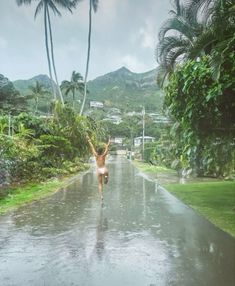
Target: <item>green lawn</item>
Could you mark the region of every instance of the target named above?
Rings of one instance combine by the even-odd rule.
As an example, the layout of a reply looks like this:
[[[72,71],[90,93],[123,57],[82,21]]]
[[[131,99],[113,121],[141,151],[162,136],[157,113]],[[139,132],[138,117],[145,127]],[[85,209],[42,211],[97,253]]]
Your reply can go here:
[[[137,160],[133,161],[132,161],[135,166],[142,171],[148,173],[159,173],[168,172],[177,173],[174,170],[166,168],[167,167],[161,166],[157,166],[151,165],[147,163],[139,161],[135,161]]]
[[[235,182],[222,181],[222,182],[193,183],[183,185],[181,184],[175,184],[163,185],[166,189],[177,197],[182,201],[197,211],[204,216],[214,224],[225,231],[229,233],[235,237]]]
[[[23,186],[12,188],[11,188],[7,191],[9,192],[8,196],[0,200],[0,214],[4,213],[10,209],[14,209],[32,201],[38,200],[47,196],[55,192],[60,188],[64,186],[65,182],[57,179],[54,179],[54,180],[41,183],[29,183]]]

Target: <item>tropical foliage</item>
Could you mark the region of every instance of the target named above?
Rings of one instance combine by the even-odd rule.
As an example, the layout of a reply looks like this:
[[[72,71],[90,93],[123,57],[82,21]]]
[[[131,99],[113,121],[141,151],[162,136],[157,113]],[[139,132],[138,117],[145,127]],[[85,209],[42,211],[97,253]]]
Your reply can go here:
[[[55,107],[54,115],[47,118],[41,118],[25,113],[13,117],[12,124],[13,131],[11,136],[8,135],[8,117],[4,116],[0,117],[0,152],[1,158],[0,167],[2,176],[0,184],[6,181],[11,183],[15,181],[19,182],[31,180],[39,180],[62,174],[66,174],[79,171],[80,169],[84,168],[82,162],[87,159],[89,152],[86,142],[86,134],[90,135],[94,142],[97,140],[97,135],[101,129],[93,120],[76,115],[70,107],[64,107],[57,103]]]
[[[173,155],[175,159],[171,165],[177,169],[193,169],[198,175],[221,176],[228,176],[234,169],[235,150],[234,146],[235,122],[235,86],[234,82],[235,66],[235,38],[234,34],[235,26],[234,6],[233,1],[202,0],[188,1],[182,4],[179,0],[175,0],[175,10],[171,11],[173,17],[162,26],[159,35],[158,60],[161,65],[160,69],[164,73],[159,73],[160,77],[165,80],[165,106],[175,123],[172,128],[170,134],[173,143],[169,145],[168,151],[162,159],[166,160]],[[170,30],[177,32],[172,36],[166,35]]]
[[[165,89],[166,94],[165,103],[174,119],[177,122],[172,129],[172,135],[179,140],[173,140],[177,143],[175,156],[186,163],[187,167],[193,167],[201,175],[205,174],[219,176],[228,175],[233,164],[234,156],[234,148],[232,139],[234,134],[235,120],[233,111],[235,107],[235,102],[231,95],[232,90],[235,90],[235,86],[231,78],[230,70],[224,70],[221,82],[214,81],[209,66],[209,58],[203,57],[200,62],[190,61],[186,62],[183,66],[179,66],[171,76],[169,83]],[[234,69],[234,60],[232,64]]]
[[[173,0],[173,10],[170,11],[171,17],[161,26],[159,33],[159,43],[156,51],[157,59],[160,65],[158,76],[158,82],[162,84],[166,78],[174,69],[175,65],[180,62],[190,59],[197,59],[206,54],[211,54],[211,66],[215,75],[219,75],[219,67],[227,46],[234,34],[235,24],[235,10],[233,1],[219,0],[190,0],[185,3],[179,0]],[[213,49],[217,49],[221,53],[212,54]]]

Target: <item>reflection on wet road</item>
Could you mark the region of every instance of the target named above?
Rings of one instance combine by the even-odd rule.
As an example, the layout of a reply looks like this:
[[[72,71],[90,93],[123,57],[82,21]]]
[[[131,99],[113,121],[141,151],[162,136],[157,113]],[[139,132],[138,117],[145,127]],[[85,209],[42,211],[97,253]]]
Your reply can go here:
[[[235,239],[216,228],[162,189],[157,188],[156,184],[146,179],[126,160],[118,157],[110,159],[108,166],[110,171],[110,180],[104,191],[104,207],[100,205],[95,174],[91,172],[87,173],[83,178],[51,197],[23,208],[9,215],[0,217],[0,286],[67,286],[71,285],[92,286],[163,286],[167,285],[192,286],[231,286],[235,285]]]

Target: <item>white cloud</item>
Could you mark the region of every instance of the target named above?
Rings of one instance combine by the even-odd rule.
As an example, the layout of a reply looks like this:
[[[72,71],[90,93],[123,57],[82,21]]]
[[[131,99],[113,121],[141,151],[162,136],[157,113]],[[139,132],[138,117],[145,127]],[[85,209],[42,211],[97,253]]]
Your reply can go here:
[[[128,54],[126,55],[124,55],[121,59],[120,57],[119,64],[121,66],[125,66],[132,71],[137,72],[142,72],[144,70],[148,69],[148,66],[142,62],[141,62],[137,59],[138,58],[132,55]]]
[[[146,21],[145,24],[145,26],[140,28],[139,33],[140,38],[141,42],[141,45],[143,48],[147,48],[154,49],[156,45],[155,38],[156,40],[156,34],[155,27],[154,23],[149,22],[151,21]]]
[[[100,8],[101,12],[103,12],[105,16],[113,18],[111,17],[113,17],[117,14],[117,10],[118,2],[120,1],[116,0],[109,0],[107,1],[100,1],[99,6],[99,10]]]
[[[139,32],[139,33],[141,37],[141,43],[142,47],[146,48],[150,48],[153,49],[155,45],[154,39],[152,34],[148,31],[142,28],[141,28]]]

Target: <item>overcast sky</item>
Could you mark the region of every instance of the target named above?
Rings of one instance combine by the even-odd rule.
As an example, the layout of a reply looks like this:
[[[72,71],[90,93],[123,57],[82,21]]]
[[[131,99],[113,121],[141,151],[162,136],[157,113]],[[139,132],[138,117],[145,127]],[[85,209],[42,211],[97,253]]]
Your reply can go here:
[[[152,69],[156,67],[155,52],[158,30],[162,22],[167,19],[170,6],[170,0],[100,0],[98,12],[93,15],[93,23],[91,57],[89,72],[89,79],[91,79],[117,69],[124,66],[134,72],[144,72]],[[0,72],[11,80],[22,79],[27,79],[39,74],[48,74],[48,69],[44,44],[43,13],[34,20],[34,12],[38,0],[32,1],[34,5],[17,7],[15,0],[0,0]],[[72,14],[61,9],[62,17],[56,17],[52,15],[52,25],[54,37],[54,43],[56,64],[59,81],[70,78],[72,71],[75,70],[79,72],[84,76],[87,48],[88,16],[88,0],[83,0],[77,7]]]

